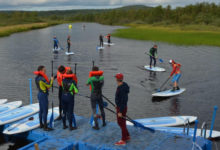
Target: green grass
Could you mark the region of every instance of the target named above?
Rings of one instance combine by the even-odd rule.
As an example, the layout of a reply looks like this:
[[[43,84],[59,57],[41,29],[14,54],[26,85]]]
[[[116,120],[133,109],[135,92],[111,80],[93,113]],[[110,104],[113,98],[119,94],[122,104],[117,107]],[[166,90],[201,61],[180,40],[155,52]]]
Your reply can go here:
[[[181,26],[176,25],[168,26],[162,26],[142,25],[129,25],[129,28],[123,29],[119,29],[114,32],[113,35],[114,36],[122,38],[141,40],[166,42],[171,44],[182,45],[200,45],[219,46],[220,48],[220,28],[212,26],[197,25]]]

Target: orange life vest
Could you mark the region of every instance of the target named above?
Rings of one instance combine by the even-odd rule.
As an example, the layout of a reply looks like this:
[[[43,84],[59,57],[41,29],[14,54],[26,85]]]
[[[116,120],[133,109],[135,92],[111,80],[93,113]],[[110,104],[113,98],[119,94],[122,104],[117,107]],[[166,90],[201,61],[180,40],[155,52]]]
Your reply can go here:
[[[78,79],[77,81],[77,76],[74,74],[64,74],[62,75],[63,79],[68,78],[72,78],[76,83],[77,85]]]
[[[46,81],[47,82],[49,83],[49,80],[47,76],[44,72],[40,71],[34,71],[33,73],[38,76],[39,75],[43,77]]]
[[[62,84],[63,74],[58,71],[57,72],[57,81],[59,86],[63,85]],[[69,67],[65,67],[65,71],[64,75],[67,71],[68,70],[72,69]]]

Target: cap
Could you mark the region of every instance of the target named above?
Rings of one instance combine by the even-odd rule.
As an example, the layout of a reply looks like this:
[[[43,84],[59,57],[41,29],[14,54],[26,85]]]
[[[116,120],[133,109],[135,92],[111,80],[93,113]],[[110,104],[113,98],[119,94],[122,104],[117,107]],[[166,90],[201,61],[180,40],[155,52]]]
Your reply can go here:
[[[169,61],[170,65],[171,64],[175,61],[171,59]]]
[[[121,73],[119,73],[115,75],[115,78],[119,80],[123,80],[123,74]]]

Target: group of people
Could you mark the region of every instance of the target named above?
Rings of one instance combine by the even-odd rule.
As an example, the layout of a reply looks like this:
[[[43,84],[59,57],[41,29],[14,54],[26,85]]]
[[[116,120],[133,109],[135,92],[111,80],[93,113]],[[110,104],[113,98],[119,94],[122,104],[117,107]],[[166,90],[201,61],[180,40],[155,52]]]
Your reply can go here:
[[[48,102],[49,88],[51,88],[56,78],[59,86],[58,99],[59,97],[59,113],[60,115],[58,119],[62,119],[63,123],[63,129],[68,128],[66,124],[66,118],[69,123],[69,130],[73,130],[77,129],[76,121],[74,115],[74,102],[75,96],[78,92],[77,83],[77,76],[72,71],[70,67],[65,67],[62,65],[58,67],[57,73],[55,77],[53,77],[49,80],[46,74],[46,68],[43,66],[39,66],[37,70],[34,73],[36,76],[35,80],[38,91],[38,97],[40,109],[39,113],[40,127],[47,131],[53,130],[47,126]],[[117,116],[117,122],[121,129],[122,137],[119,141],[114,144],[116,145],[124,145],[130,140],[130,136],[126,126],[126,119],[128,97],[129,91],[129,87],[127,83],[123,81],[124,77],[121,73],[115,75],[116,82],[118,86],[116,90],[115,96],[115,100]],[[101,113],[102,123],[103,128],[106,126],[105,115],[103,100],[102,92],[102,88],[104,84],[104,80],[103,71],[96,66],[95,65],[89,73],[89,77],[86,85],[90,86],[91,94],[90,98],[92,111],[95,124],[92,128],[99,131],[98,116],[96,113],[96,105],[98,105]]]
[[[173,87],[171,91],[173,91],[173,92],[177,90],[181,90],[180,89],[178,85],[179,80],[181,76],[181,72],[180,67],[181,69],[181,64],[180,64],[176,62],[172,59],[171,60],[170,58],[169,63],[172,67],[172,72],[171,72],[169,77],[170,79],[173,75],[172,81],[173,83]],[[154,61],[153,67],[156,67],[156,61],[158,57],[157,54],[157,50],[158,46],[156,45],[154,45],[149,51],[148,55],[150,56],[150,68],[152,68],[152,61]]]
[[[53,45],[54,49],[54,50],[58,50],[59,48],[59,42],[56,36],[54,36],[53,39],[54,47]],[[68,54],[70,52],[71,42],[71,37],[69,34],[67,37],[67,48]]]

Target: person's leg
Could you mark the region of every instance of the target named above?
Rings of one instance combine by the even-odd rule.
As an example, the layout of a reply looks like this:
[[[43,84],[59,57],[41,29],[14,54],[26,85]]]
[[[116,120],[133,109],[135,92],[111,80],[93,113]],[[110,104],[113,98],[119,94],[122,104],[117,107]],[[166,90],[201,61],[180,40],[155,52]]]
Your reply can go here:
[[[124,127],[124,121],[125,119],[122,118],[117,115],[117,120],[117,122],[119,126],[121,129],[121,133],[122,137],[121,140],[125,142],[127,138],[126,133],[126,131]],[[117,114],[119,113],[119,108],[117,108]],[[125,121],[125,122],[126,122],[127,121]]]
[[[43,105],[42,103],[43,107],[43,111],[42,115],[44,124],[44,130],[48,130],[47,123],[48,108],[48,94],[44,93],[45,94],[42,94]]]
[[[157,58],[153,57],[154,63],[154,67],[156,67],[156,59]]]
[[[69,127],[72,128],[72,123],[73,119],[72,121],[73,115],[73,103],[74,99],[72,95],[71,97],[71,94],[68,94],[68,109],[67,107],[68,110],[67,115],[68,117]]]
[[[95,124],[95,128],[94,126],[93,128],[98,130],[99,128],[98,123],[98,119],[96,113],[96,96],[92,94],[91,95],[91,104],[93,115],[94,120]]]
[[[59,87],[58,97],[59,101],[59,116],[58,120],[60,120],[62,117],[62,103],[61,105],[62,101],[62,88],[60,85]]]
[[[177,74],[176,85],[176,90],[180,90],[178,83],[179,83],[179,80],[181,76],[181,74]]]
[[[103,104],[103,100],[101,94],[98,100],[98,103],[101,114],[103,123],[103,126],[106,126],[105,118],[105,114]]]
[[[41,94],[39,91],[38,95],[39,107],[39,118],[40,124],[40,128],[43,128],[42,113],[42,111],[43,107],[41,98]]]
[[[152,56],[150,56],[150,68],[152,68]]]
[[[68,44],[68,54],[70,51],[70,44]]]
[[[62,96],[62,114],[63,112],[62,116],[63,124],[63,129],[66,129],[67,128],[66,123],[67,111],[68,103],[66,103],[66,99],[65,96]]]
[[[177,76],[175,75],[174,75],[172,80],[173,84],[173,89],[170,91],[175,91],[176,89],[177,84],[176,80]]]
[[[129,139],[130,141],[130,135],[127,129],[126,122],[126,120],[122,118],[122,125],[124,136],[125,137],[127,137],[124,139],[128,140]],[[127,109],[126,107],[125,109],[122,113],[122,116],[125,117],[126,117]]]

